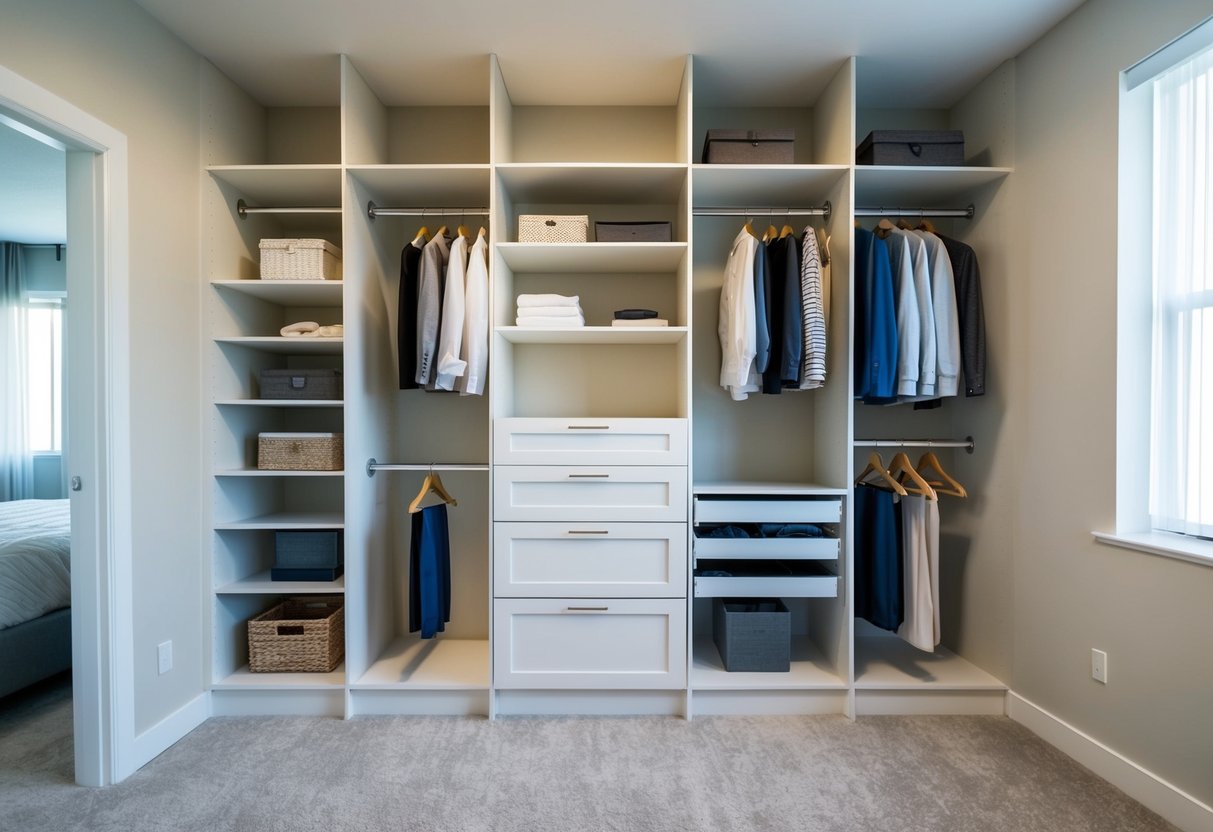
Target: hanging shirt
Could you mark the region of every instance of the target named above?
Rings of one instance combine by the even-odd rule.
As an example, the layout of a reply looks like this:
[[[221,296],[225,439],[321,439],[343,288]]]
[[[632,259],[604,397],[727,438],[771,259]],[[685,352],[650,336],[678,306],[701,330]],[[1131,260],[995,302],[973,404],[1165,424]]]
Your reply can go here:
[[[898,636],[919,649],[932,653],[938,641],[937,634],[937,565],[938,527],[937,502],[928,500],[925,496],[912,495],[902,496],[897,507],[901,513],[900,540],[903,556],[903,620],[897,631]],[[928,527],[928,506],[933,506],[936,510],[934,563]]]
[[[465,324],[465,295],[469,248],[469,239],[462,235],[457,235],[451,245],[449,252],[445,289],[442,306],[442,313],[436,370],[435,387],[441,390],[454,390],[456,379],[466,371],[466,362],[460,358]]]
[[[471,249],[467,271],[467,280],[465,300],[465,326],[461,356],[466,364],[466,370],[459,382],[460,395],[482,395],[486,379],[488,358],[489,313],[488,309],[489,299],[487,253],[487,241],[484,229],[482,229]]]
[[[905,400],[912,401],[919,397],[932,398],[935,394],[937,371],[937,344],[930,275],[926,244],[919,235],[911,231],[898,228],[891,233],[904,240],[910,259],[912,284],[919,318],[918,332],[919,336],[918,354],[919,362],[919,372],[915,391],[907,395]]]
[[[397,327],[397,348],[399,389],[414,389],[418,387],[416,380],[418,336],[417,332],[418,314],[419,270],[422,253],[422,248],[415,239],[403,248],[401,258]]]
[[[854,546],[854,574],[855,616],[863,618],[883,629],[896,631],[903,619],[904,601],[900,531],[893,492],[867,485],[857,485],[854,489],[855,515]]]
[[[985,392],[986,337],[979,265],[974,250],[965,243],[938,234],[948,253],[953,273],[959,324],[960,347],[965,393],[967,397],[983,396]]]
[[[935,396],[940,397],[954,396],[958,393],[960,365],[960,344],[955,289],[950,258],[944,245],[938,236],[930,232],[918,230],[913,232],[921,237],[926,245],[930,274],[932,305],[934,316],[937,347],[936,360],[937,374]]]
[[[744,228],[734,239],[725,268],[719,307],[718,330],[722,353],[720,384],[736,400],[745,400],[749,392],[755,391],[757,386],[748,384],[756,348],[753,272],[757,239]]]
[[[895,395],[897,356],[897,335],[890,259],[885,241],[866,229],[857,228],[855,246],[857,283],[855,321],[855,396],[867,400],[889,400]]]
[[[904,234],[890,233],[885,240],[889,251],[895,298],[895,315],[898,337],[898,364],[896,390],[898,396],[916,396],[920,365],[920,339],[921,320],[915,289],[909,248]]]
[[[442,288],[448,256],[448,247],[444,235],[438,234],[427,243],[422,252],[417,320],[417,363],[415,380],[418,385],[424,386],[433,384],[440,323]]]
[[[798,389],[815,389],[824,385],[826,375],[827,329],[826,304],[823,289],[823,268],[816,231],[807,227],[802,236],[800,275],[802,314],[802,368]]]
[[[782,316],[779,378],[780,386],[795,389],[801,378],[803,363],[803,303],[800,278],[801,264],[801,247],[794,234],[789,234],[778,241],[782,248],[783,275],[781,279],[783,285]]]
[[[755,343],[754,376],[757,383],[761,383],[761,377],[766,371],[770,358],[771,343],[770,324],[770,290],[768,274],[770,267],[768,244],[760,241],[756,246],[753,276],[753,288],[755,303]]]

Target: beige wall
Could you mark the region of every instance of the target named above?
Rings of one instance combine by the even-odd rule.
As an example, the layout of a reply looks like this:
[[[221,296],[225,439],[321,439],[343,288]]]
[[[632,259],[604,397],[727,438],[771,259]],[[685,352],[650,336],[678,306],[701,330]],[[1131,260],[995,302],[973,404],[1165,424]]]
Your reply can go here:
[[[1092,543],[1091,530],[1112,530],[1115,504],[1115,410],[1118,73],[1213,13],[1208,0],[1142,3],[1137,0],[1091,0],[1017,60],[1015,210],[1011,228],[1017,252],[1012,304],[1022,312],[1012,344],[1015,372],[1007,414],[1010,441],[1018,446],[1018,512],[1014,562],[1013,655],[1010,683],[1013,690],[1207,803],[1213,803],[1213,568]],[[1095,646],[1108,652],[1108,686],[1090,679],[1090,650]],[[1119,233],[1140,233],[1149,226],[1143,222]]]
[[[0,0],[0,63],[126,134],[129,154],[132,426],[135,710],[137,732],[154,725],[204,690],[200,532],[202,473],[200,445],[198,270],[199,57],[128,0]],[[161,677],[156,670],[156,644],[170,638],[174,644],[175,669]]]

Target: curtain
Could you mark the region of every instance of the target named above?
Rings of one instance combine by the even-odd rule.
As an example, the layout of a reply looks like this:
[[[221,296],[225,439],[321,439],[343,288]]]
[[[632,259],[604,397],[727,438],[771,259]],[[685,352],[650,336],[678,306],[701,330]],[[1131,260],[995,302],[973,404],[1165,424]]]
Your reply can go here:
[[[1213,52],[1211,48],[1157,78],[1154,83],[1153,250],[1154,316],[1153,322],[1150,514],[1155,528],[1213,538],[1213,242],[1209,241],[1213,220]]]
[[[33,491],[33,476],[28,424],[28,307],[24,283],[21,245],[13,243],[0,243],[0,501],[31,498]]]

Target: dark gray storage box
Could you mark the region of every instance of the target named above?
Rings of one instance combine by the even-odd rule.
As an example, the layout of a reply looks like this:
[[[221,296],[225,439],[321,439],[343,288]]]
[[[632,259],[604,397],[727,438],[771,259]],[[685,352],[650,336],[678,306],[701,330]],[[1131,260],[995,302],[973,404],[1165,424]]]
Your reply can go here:
[[[261,399],[270,399],[340,400],[343,396],[342,375],[340,370],[333,369],[314,368],[312,369],[267,369],[260,371],[259,379]]]
[[[962,131],[879,130],[870,132],[857,149],[857,165],[905,165],[960,166],[964,165],[964,139]]]
[[[271,573],[271,580],[330,581],[343,574],[343,534],[341,530],[307,530],[303,531],[275,531],[275,561]]]
[[[786,672],[790,670],[790,613],[780,599],[765,599],[715,598],[713,604],[713,621],[714,639],[726,671],[735,672]]]
[[[701,158],[703,163],[730,164],[793,164],[795,132],[791,127],[752,130],[740,129],[708,129]]]
[[[595,238],[597,242],[671,242],[672,238],[670,222],[595,222]]]

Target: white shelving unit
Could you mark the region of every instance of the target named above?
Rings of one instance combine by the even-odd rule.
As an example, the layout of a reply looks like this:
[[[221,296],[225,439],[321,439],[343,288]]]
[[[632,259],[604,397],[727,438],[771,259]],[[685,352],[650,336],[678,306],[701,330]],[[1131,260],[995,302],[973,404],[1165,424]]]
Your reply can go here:
[[[991,712],[1001,707],[1002,684],[954,652],[922,653],[853,619],[851,483],[856,470],[855,436],[966,435],[967,401],[934,413],[857,405],[851,395],[852,228],[857,208],[975,207],[973,220],[943,221],[943,230],[983,251],[1006,248],[998,227],[1013,161],[1006,83],[988,79],[951,111],[875,108],[860,98],[856,59],[806,68],[803,100],[770,100],[712,85],[722,73],[689,57],[677,88],[645,92],[645,102],[604,107],[511,100],[508,76],[489,55],[483,103],[442,108],[385,99],[359,73],[355,56],[340,59],[339,98],[304,108],[265,107],[227,81],[208,80],[203,235],[209,313],[204,336],[208,443],[212,469],[208,522],[212,697],[217,713],[406,714],[609,713],[782,713]],[[826,387],[735,402],[720,388],[717,319],[724,261],[744,218],[782,226],[783,210],[827,207],[829,215],[790,224],[819,223],[828,235],[832,286]],[[836,536],[808,546],[735,546],[734,559],[757,561],[769,552],[826,571],[823,581],[785,593],[794,628],[788,673],[725,672],[712,639],[712,597],[695,597],[694,497],[837,503]],[[489,387],[480,398],[400,388],[398,349],[401,250],[420,230],[460,224],[488,229],[491,294]],[[346,660],[330,674],[252,674],[240,644],[246,619],[292,594],[342,594],[345,600]],[[408,631],[410,520],[404,509],[433,463],[460,504],[450,508],[453,618],[437,638],[423,641]],[[964,128],[975,163],[957,168],[858,167],[853,150],[869,128]],[[342,530],[347,573],[333,582],[274,582],[267,573],[275,530]],[[345,472],[268,472],[255,469],[255,435],[284,429],[344,432]],[[259,281],[257,243],[262,237],[323,237],[344,249],[342,281]],[[790,126],[798,131],[793,165],[707,165],[698,158],[708,128]],[[257,392],[258,371],[273,367],[341,369],[346,385],[341,400],[262,400]],[[533,330],[515,325],[519,293],[577,294],[587,326]],[[516,241],[519,215],[588,214],[590,242],[546,245]],[[669,221],[670,243],[594,243],[594,221]],[[608,528],[592,519],[599,505],[628,489],[626,499],[673,512],[664,525],[614,519]],[[575,629],[588,671],[542,670],[548,635]],[[342,339],[284,338],[277,331],[297,319],[345,325]],[[614,309],[656,308],[668,328],[612,328]],[[593,565],[613,533],[635,543],[611,575]],[[505,570],[544,564],[564,576],[543,593]],[[557,466],[620,490],[586,489],[543,480]],[[557,508],[540,520],[513,517],[513,493]],[[409,467],[364,475],[371,459]],[[531,471],[494,491],[506,468]],[[239,202],[250,208],[289,208],[293,213],[239,213]],[[638,645],[629,658],[611,648],[621,638]],[[997,259],[987,269],[995,282],[1007,279]],[[963,480],[967,461],[944,457]],[[963,592],[962,583],[944,576],[948,591]]]

